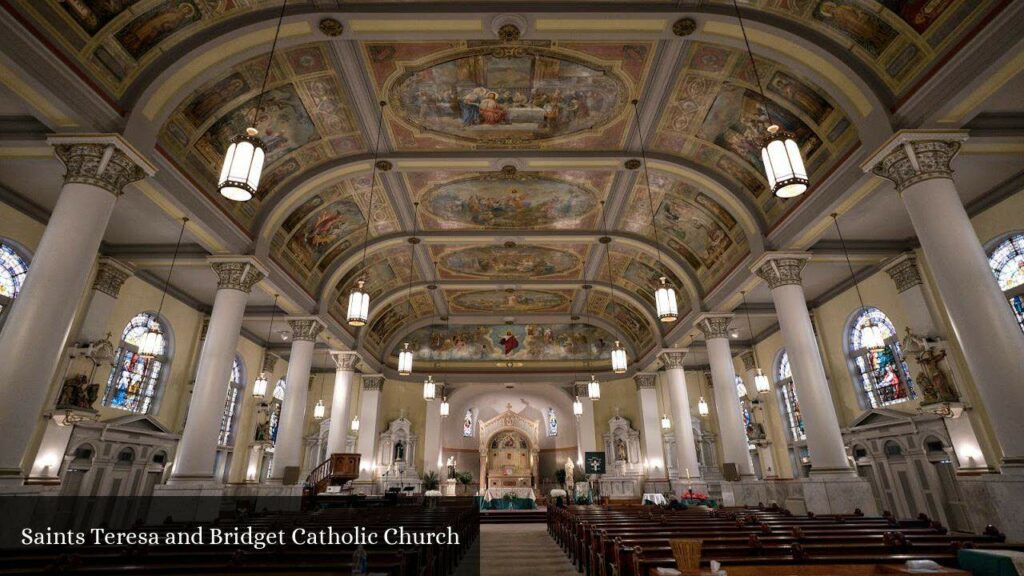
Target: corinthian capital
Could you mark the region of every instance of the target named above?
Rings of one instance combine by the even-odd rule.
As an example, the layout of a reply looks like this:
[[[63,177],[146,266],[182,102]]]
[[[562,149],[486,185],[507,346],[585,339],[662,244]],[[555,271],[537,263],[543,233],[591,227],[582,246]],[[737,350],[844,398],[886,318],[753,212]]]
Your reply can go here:
[[[65,166],[65,184],[76,183],[93,185],[108,191],[116,196],[121,194],[125,186],[155,173],[156,169],[147,159],[119,135],[113,134],[82,134],[80,135],[56,135],[48,138],[47,142],[54,147],[55,153]]]
[[[100,257],[96,276],[93,283],[93,289],[104,293],[116,299],[123,284],[130,276],[134,275],[134,267],[109,257]]]
[[[765,252],[751,266],[751,270],[766,282],[771,290],[784,285],[802,285],[801,272],[806,263],[810,259],[811,255],[805,252]]]
[[[697,328],[704,334],[705,340],[709,340],[719,338],[729,338],[729,327],[734,316],[731,314],[723,314],[705,313],[698,316],[694,325]]]
[[[682,369],[684,360],[689,349],[667,349],[663,350],[658,354],[666,370],[675,369]]]
[[[747,350],[740,353],[739,356],[743,364],[745,371],[749,371],[755,369],[756,365],[754,354],[752,350]]]
[[[913,287],[923,283],[917,263],[916,258],[913,254],[903,254],[894,259],[883,267],[895,284],[898,292],[901,293]]]
[[[207,259],[218,276],[218,289],[232,289],[250,293],[253,286],[263,279],[267,273],[265,268],[254,258],[250,256],[216,256]]]
[[[336,369],[339,371],[353,371],[360,358],[356,352],[348,351],[341,351],[331,350],[330,354],[336,365]]]
[[[381,374],[362,375],[362,386],[363,390],[372,391],[381,391],[385,380],[384,376]]]
[[[638,390],[647,389],[652,389],[656,387],[656,381],[657,375],[654,373],[638,373],[634,375],[635,384]]]
[[[869,160],[862,164],[862,169],[893,182],[897,190],[901,192],[910,186],[919,182],[935,178],[952,178],[951,162],[967,138],[967,133],[959,131],[901,130],[888,140]]]
[[[291,329],[293,341],[314,341],[326,325],[318,318],[313,316],[304,316],[302,317],[289,317],[287,321]]]

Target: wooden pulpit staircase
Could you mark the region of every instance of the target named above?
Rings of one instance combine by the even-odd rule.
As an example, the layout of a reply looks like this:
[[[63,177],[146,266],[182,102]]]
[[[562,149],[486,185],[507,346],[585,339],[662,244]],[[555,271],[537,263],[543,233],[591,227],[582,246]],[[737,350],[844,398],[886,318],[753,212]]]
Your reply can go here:
[[[326,460],[309,473],[305,485],[306,494],[314,496],[328,491],[328,487],[335,486],[342,487],[347,483],[359,477],[360,454],[344,453],[333,453]]]

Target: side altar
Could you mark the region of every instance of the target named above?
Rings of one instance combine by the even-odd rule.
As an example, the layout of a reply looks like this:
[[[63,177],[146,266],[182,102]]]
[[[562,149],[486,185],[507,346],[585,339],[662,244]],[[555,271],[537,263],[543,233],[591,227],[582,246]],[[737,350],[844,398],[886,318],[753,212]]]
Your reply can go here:
[[[396,490],[405,493],[422,491],[422,481],[416,468],[416,448],[418,435],[412,431],[411,423],[405,416],[403,411],[399,418],[392,421],[384,432],[379,435],[377,460],[378,464],[380,490],[385,493],[389,490]]]

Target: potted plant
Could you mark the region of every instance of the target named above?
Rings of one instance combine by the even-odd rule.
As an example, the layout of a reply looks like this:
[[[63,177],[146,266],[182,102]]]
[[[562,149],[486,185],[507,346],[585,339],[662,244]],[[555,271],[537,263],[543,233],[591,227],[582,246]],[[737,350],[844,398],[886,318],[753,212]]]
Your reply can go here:
[[[462,486],[462,490],[463,496],[467,490],[468,485],[472,482],[473,476],[471,472],[467,471],[460,471],[456,473],[456,479],[458,483]]]
[[[439,489],[440,482],[439,478],[436,472],[431,471],[426,473],[422,477],[422,486],[424,491],[435,490]]]
[[[562,487],[563,489],[566,488],[566,473],[564,469],[558,469],[555,473],[555,478],[557,485]]]

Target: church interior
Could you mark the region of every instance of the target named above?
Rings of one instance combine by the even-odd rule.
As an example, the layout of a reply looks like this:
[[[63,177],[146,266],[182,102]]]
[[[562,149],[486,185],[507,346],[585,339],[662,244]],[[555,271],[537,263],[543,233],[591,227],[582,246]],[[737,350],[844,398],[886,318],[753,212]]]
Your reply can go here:
[[[288,499],[318,502],[333,521],[458,526],[464,546],[422,547],[398,561],[388,549],[369,549],[369,572],[394,574],[585,574],[589,576],[728,574],[896,574],[925,562],[938,574],[1024,574],[1024,123],[1024,2],[1017,0],[485,0],[0,0],[0,497]],[[293,551],[262,560],[261,574],[332,574],[367,567],[348,548],[341,556]],[[198,548],[191,566],[157,554],[119,567],[129,574],[235,573]],[[61,573],[108,569],[84,547]],[[51,570],[15,554],[17,574]],[[367,520],[359,506],[381,509]]]

